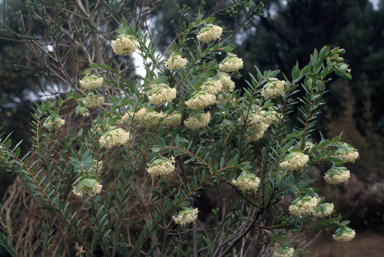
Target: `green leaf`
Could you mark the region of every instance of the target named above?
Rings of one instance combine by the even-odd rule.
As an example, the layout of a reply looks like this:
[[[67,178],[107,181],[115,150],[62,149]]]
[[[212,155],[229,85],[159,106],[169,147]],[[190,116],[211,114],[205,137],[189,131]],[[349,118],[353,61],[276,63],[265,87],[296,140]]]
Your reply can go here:
[[[210,23],[216,20],[216,18],[214,17],[208,17],[210,18],[206,18],[205,21],[206,23]]]
[[[161,146],[165,147],[166,145],[164,139],[158,135],[157,137],[158,141],[159,142]]]

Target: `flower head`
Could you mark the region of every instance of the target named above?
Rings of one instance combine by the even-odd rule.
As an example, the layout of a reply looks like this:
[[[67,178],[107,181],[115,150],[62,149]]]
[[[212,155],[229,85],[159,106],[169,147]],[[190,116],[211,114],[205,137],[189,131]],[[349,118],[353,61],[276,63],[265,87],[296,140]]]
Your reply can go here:
[[[308,195],[306,195],[296,199],[289,207],[289,211],[292,215],[299,216],[308,215],[314,212],[316,207],[317,207],[319,199],[316,197],[312,197]]]
[[[84,180],[80,180],[77,184],[76,187],[74,187],[73,186],[74,190],[73,192],[76,196],[81,197],[84,195],[88,196],[89,197],[93,197],[101,192],[102,186],[97,180],[93,179],[82,179]]]
[[[186,120],[185,119],[184,124],[188,129],[197,130],[199,129],[207,126],[210,120],[211,116],[209,112],[205,113],[201,113],[195,114],[191,116]]]
[[[279,119],[279,115],[275,110],[274,108],[270,108],[266,111],[263,111],[262,116],[262,121],[265,123],[270,124],[268,125],[272,124]]]
[[[160,84],[153,85],[150,91],[148,91],[147,95],[150,102],[157,105],[161,105],[172,101],[175,97],[176,99],[176,90],[175,88],[171,88],[167,85],[162,83]]]
[[[172,114],[165,116],[163,122],[162,120],[161,124],[168,127],[177,127],[181,125],[182,119],[182,114],[179,112],[173,112]]]
[[[262,116],[263,112],[259,112],[253,111],[249,116],[248,121],[247,119],[248,133],[248,140],[253,141],[257,141],[262,137],[269,126],[269,124],[265,123]],[[244,125],[244,122],[242,118],[239,119],[240,124]]]
[[[235,87],[235,82],[231,80],[231,76],[226,73],[222,72],[218,72],[217,76],[221,81],[222,85],[225,90],[233,91],[233,90]]]
[[[203,91],[200,91],[193,93],[190,99],[184,103],[186,104],[188,108],[195,110],[199,110],[207,107],[214,104],[216,100],[216,99],[215,95],[207,93]]]
[[[322,204],[321,204],[316,208],[315,213],[314,215],[318,218],[322,218],[331,215],[334,210],[334,206],[333,203],[324,203]]]
[[[83,80],[80,80],[80,85],[84,88],[88,90],[94,90],[102,86],[103,82],[103,78],[101,78],[93,74],[92,75],[88,75],[83,78]]]
[[[175,160],[173,156],[169,159],[165,158],[166,157],[161,157],[154,159],[148,163],[148,167],[147,172],[153,177],[164,177],[172,173],[175,169]]]
[[[130,116],[132,120],[133,118],[133,114],[135,113],[131,111],[127,111],[121,118],[122,121],[128,124],[130,124]]]
[[[179,213],[179,214],[172,217],[176,224],[178,224],[184,227],[185,226],[190,223],[197,219],[198,214],[198,210],[197,208],[193,209],[192,208],[188,208],[180,212]]]
[[[260,178],[256,177],[256,175],[248,171],[244,170],[243,170],[236,180],[232,180],[232,183],[242,191],[254,190],[258,190],[257,189],[260,183]]]
[[[350,177],[350,171],[348,170],[344,167],[337,167],[333,166],[330,170],[326,172],[324,178],[327,183],[333,185],[339,185],[347,181]]]
[[[309,156],[304,154],[304,153],[296,151],[290,153],[284,158],[282,163],[280,163],[281,168],[291,171],[297,170],[306,166],[308,161],[309,161]]]
[[[345,228],[338,228],[332,236],[335,241],[342,242],[349,242],[354,238],[356,234],[355,231],[348,227],[343,227]]]
[[[108,131],[101,136],[99,142],[102,147],[111,148],[122,145],[126,144],[130,138],[130,133],[120,128],[116,128]]]
[[[276,79],[272,80],[270,80],[263,88],[261,92],[261,95],[266,99],[273,99],[284,94],[285,90],[285,86],[286,82],[284,81],[280,81]]]
[[[61,119],[58,115],[56,116],[51,116],[46,119],[43,126],[49,129],[57,129],[61,127],[65,124],[65,120]]]
[[[112,46],[114,53],[121,56],[125,56],[130,55],[136,50],[139,43],[138,42],[134,40],[133,36],[127,35],[121,35],[114,41],[112,41]]]
[[[182,57],[180,54],[176,53],[169,57],[169,58],[164,64],[167,69],[174,70],[179,69],[183,67],[187,64],[187,59]]]
[[[101,96],[92,92],[87,95],[87,96],[83,101],[84,106],[87,108],[96,108],[101,106],[104,102],[104,97]]]
[[[137,112],[135,116],[135,120],[142,126],[146,128],[151,128],[156,126],[160,123],[160,119],[164,117],[164,115],[162,112],[158,112],[154,110],[143,108]]]
[[[200,89],[207,93],[212,94],[218,94],[222,89],[222,84],[221,80],[217,79],[210,78],[204,82],[201,86]]]
[[[225,72],[233,72],[237,71],[241,68],[243,67],[243,62],[241,58],[239,58],[232,54],[228,54],[227,56],[222,62],[219,66],[220,69]]]
[[[217,39],[219,39],[222,33],[222,28],[218,26],[210,24],[207,25],[199,31],[199,36],[198,34],[197,39],[205,43],[208,43]]]
[[[338,157],[342,157],[342,163],[346,163],[350,162],[354,163],[355,161],[359,156],[359,154],[357,150],[352,146],[345,143],[343,144],[338,144],[338,148],[336,152],[336,156]]]
[[[292,257],[294,253],[294,248],[284,247],[282,247],[275,251],[273,257]]]

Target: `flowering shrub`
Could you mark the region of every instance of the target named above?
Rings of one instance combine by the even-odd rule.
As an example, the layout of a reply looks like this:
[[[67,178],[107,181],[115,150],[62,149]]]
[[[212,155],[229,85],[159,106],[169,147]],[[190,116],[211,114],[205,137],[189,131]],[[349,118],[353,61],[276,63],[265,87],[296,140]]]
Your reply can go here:
[[[224,30],[209,18],[204,20],[199,15],[183,29],[167,53],[161,59],[156,53],[153,45],[146,43],[147,32],[124,21],[116,36],[109,45],[111,55],[128,56],[136,52],[143,58],[147,75],[134,81],[127,79],[117,63],[92,63],[79,80],[80,87],[75,87],[62,98],[41,103],[33,115],[33,158],[27,154],[21,157],[18,145],[13,146],[9,137],[1,138],[0,159],[19,178],[45,218],[41,225],[42,231],[41,249],[46,255],[50,252],[54,229],[59,231],[60,237],[54,242],[63,244],[68,256],[77,242],[86,256],[92,256],[97,249],[105,256],[187,256],[193,255],[228,256],[238,251],[248,253],[257,242],[256,234],[263,234],[272,244],[281,243],[281,248],[275,252],[274,256],[293,256],[295,249],[285,246],[283,236],[289,230],[337,228],[333,237],[340,242],[351,241],[355,234],[340,217],[332,218],[333,204],[326,204],[310,185],[312,181],[308,179],[312,167],[326,162],[333,163],[332,169],[325,174],[325,181],[333,185],[345,183],[350,174],[341,164],[354,161],[358,156],[357,150],[340,142],[340,138],[314,140],[314,126],[326,88],[327,76],[333,72],[347,80],[351,77],[340,55],[346,52],[338,47],[332,49],[326,46],[311,55],[309,64],[301,69],[297,64],[289,75],[274,71],[261,72],[257,66],[248,87],[244,91],[236,90],[232,79],[243,66],[243,59],[231,53],[236,45],[228,45],[219,40]],[[215,190],[221,212],[208,210],[195,201],[208,190]],[[64,128],[79,118],[64,111],[74,105],[76,114],[85,114],[89,126]],[[301,110],[300,125],[292,129],[286,126],[293,108]],[[279,212],[279,204],[288,194],[296,198],[283,215],[272,215]],[[17,252],[4,229],[0,241],[12,255]],[[213,223],[204,219],[208,214],[215,216]],[[219,63],[218,53],[226,53],[226,57]],[[310,217],[311,213],[320,218],[315,224]],[[193,45],[187,45],[186,41],[194,41]],[[257,140],[263,146],[257,149]],[[254,10],[262,10],[260,5]]]

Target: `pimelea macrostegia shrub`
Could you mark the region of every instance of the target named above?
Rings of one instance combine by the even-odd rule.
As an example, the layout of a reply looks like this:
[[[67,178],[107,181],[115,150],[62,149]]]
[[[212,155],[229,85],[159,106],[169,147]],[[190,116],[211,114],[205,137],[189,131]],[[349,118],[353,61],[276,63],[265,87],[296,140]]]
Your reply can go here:
[[[232,54],[235,45],[227,45],[220,41],[225,30],[208,18],[204,22],[200,15],[180,33],[179,38],[162,58],[156,57],[153,45],[146,44],[147,32],[125,23],[117,32],[116,38],[107,45],[117,59],[137,53],[143,57],[146,75],[134,82],[124,78],[116,64],[91,64],[79,81],[82,90],[70,90],[64,98],[41,103],[33,115],[33,152],[37,162],[30,162],[27,156],[20,156],[20,152],[7,137],[0,141],[0,160],[19,177],[47,220],[42,227],[43,251],[49,251],[53,227],[70,234],[71,238],[63,238],[65,245],[78,243],[86,256],[92,256],[100,248],[104,256],[188,256],[200,254],[214,256],[226,256],[235,250],[243,252],[257,230],[268,230],[266,236],[273,245],[288,231],[301,229],[335,227],[334,240],[347,243],[356,235],[340,217],[330,217],[334,207],[332,203],[322,203],[321,192],[315,193],[308,178],[312,167],[324,163],[333,163],[332,168],[323,176],[326,182],[335,186],[345,183],[351,174],[342,164],[358,159],[358,151],[352,146],[340,142],[340,138],[314,140],[318,133],[313,127],[326,90],[327,76],[333,72],[346,79],[352,79],[340,55],[346,52],[338,47],[332,49],[326,46],[311,55],[309,64],[303,67],[294,66],[291,74],[281,74],[279,70],[261,72],[257,66],[245,90],[235,90],[234,78],[243,66],[242,58]],[[65,129],[70,119],[77,119],[73,114],[63,114],[71,102],[76,104],[74,112],[85,116],[92,125],[70,130]],[[202,194],[216,203],[221,212],[207,210],[196,201]],[[289,194],[295,198],[283,215],[279,210],[279,203]],[[274,256],[292,256],[295,250],[282,243]],[[0,239],[9,252],[16,251],[4,230]],[[300,110],[299,122],[293,129],[288,123],[295,109]],[[272,224],[268,220],[268,213],[277,214]],[[218,53],[224,54],[224,60],[219,60]],[[311,216],[319,218],[314,225]],[[54,137],[55,133],[60,133],[60,138]],[[207,222],[209,214],[213,222]],[[207,196],[208,192],[218,192]]]

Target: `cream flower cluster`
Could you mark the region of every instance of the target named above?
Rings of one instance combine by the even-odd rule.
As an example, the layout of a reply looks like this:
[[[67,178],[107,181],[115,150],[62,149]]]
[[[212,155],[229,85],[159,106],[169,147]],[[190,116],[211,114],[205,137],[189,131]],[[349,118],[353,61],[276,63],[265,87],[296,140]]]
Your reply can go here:
[[[208,43],[217,39],[219,39],[222,33],[223,29],[220,27],[215,25],[209,24],[207,26],[203,28],[199,31],[199,36],[198,34],[197,39],[205,43]]]
[[[132,53],[136,50],[139,43],[133,39],[133,36],[127,35],[121,35],[114,41],[112,41],[112,47],[115,54],[122,56],[132,55]]]
[[[112,129],[108,131],[101,136],[99,140],[100,145],[103,147],[109,148],[109,149],[114,147],[126,144],[130,138],[130,134],[129,132],[119,128],[115,128],[117,129]]]
[[[349,152],[343,155],[340,156],[343,157],[342,163],[346,163],[350,162],[354,163],[357,158],[359,157],[359,153],[356,151],[352,151],[354,152]]]
[[[237,179],[232,181],[232,184],[240,189],[240,190],[245,192],[249,190],[257,190],[257,189],[259,186],[260,182],[260,178],[256,177],[255,174],[250,173],[246,171],[243,171],[239,176]]]
[[[235,82],[231,80],[231,78],[228,74],[221,72],[218,73],[218,74],[221,81],[222,85],[226,90],[229,89],[229,91],[233,91],[233,90],[235,87]]]
[[[305,196],[298,198],[289,206],[289,211],[292,215],[299,216],[308,215],[314,212],[316,207],[317,207],[319,199],[315,197],[312,197],[308,195],[305,195]]]
[[[342,159],[342,163],[346,163],[350,162],[354,163],[355,161],[359,156],[359,154],[356,149],[352,146],[346,143],[338,143],[338,148],[335,155],[337,157],[341,157]]]
[[[121,118],[122,121],[128,124],[130,124],[130,116],[133,120],[133,116],[134,112],[130,111],[127,111]]]
[[[184,124],[188,129],[197,130],[199,129],[207,126],[210,120],[211,116],[209,112],[205,113],[201,113],[190,116],[187,120],[184,121]]]
[[[137,112],[135,116],[135,120],[142,126],[146,128],[150,128],[154,127],[158,125],[160,121],[160,119],[164,117],[164,115],[161,111],[160,113],[156,111],[152,110],[147,110],[146,108],[142,108]]]
[[[217,79],[212,79],[210,78],[201,85],[200,89],[209,94],[213,94],[215,95],[219,93],[222,89],[222,84],[221,80]]]
[[[94,90],[102,86],[103,82],[103,78],[99,78],[98,76],[94,75],[88,75],[83,78],[83,80],[80,80],[80,85],[84,88],[88,90]]]
[[[263,121],[262,112],[258,112],[254,111],[249,117],[247,125],[249,127],[248,132],[248,140],[253,141],[257,141],[262,137],[269,126],[270,125],[264,122]],[[240,117],[239,122],[243,125],[244,125],[244,121]]]
[[[273,99],[284,94],[285,90],[285,81],[271,80],[273,81],[269,81],[263,88],[261,92],[261,95],[266,99]]]
[[[326,172],[324,178],[327,183],[333,185],[339,185],[347,181],[350,177],[350,171],[348,170],[344,167],[333,167],[332,169]]]
[[[285,161],[281,163],[280,164],[281,168],[286,169],[284,170],[292,171],[297,170],[306,166],[308,161],[309,161],[309,156],[304,154],[300,152],[293,152],[289,154],[288,155],[288,156],[284,158]]]
[[[96,108],[101,106],[104,102],[104,97],[101,96],[96,94],[90,93],[83,101],[84,106],[87,108]]]
[[[176,90],[175,88],[171,88],[167,85],[162,83],[162,84],[155,85],[147,94],[149,101],[154,104],[159,105],[166,104],[164,103],[171,102],[175,97],[176,99]]]
[[[260,112],[262,115],[262,121],[270,125],[272,124],[276,121],[278,121],[279,114],[272,108],[271,107],[268,111],[264,111]],[[277,114],[277,118],[276,116]]]
[[[331,215],[334,210],[334,206],[333,203],[323,203],[316,208],[315,213],[314,215],[318,218],[329,217],[327,216]]]
[[[281,248],[275,251],[273,257],[292,257],[294,253],[294,248],[290,248],[286,247],[287,248]]]
[[[215,104],[216,98],[216,96],[212,94],[206,93],[204,91],[200,91],[195,93],[190,97],[192,98],[185,102],[188,108],[195,110],[199,110],[207,107],[211,105]]]
[[[57,129],[61,127],[65,124],[65,120],[64,120],[57,116],[53,117],[48,117],[45,122],[43,126],[49,129]]]
[[[182,226],[185,226],[190,223],[197,219],[198,214],[198,210],[197,208],[193,209],[189,208],[188,209],[181,211],[179,214],[172,217],[176,224],[178,224]]]
[[[163,157],[156,159],[152,160],[148,165],[148,169],[147,170],[148,174],[152,176],[153,177],[164,177],[172,173],[175,169],[175,160],[173,156],[169,159]]]
[[[335,234],[332,235],[333,239],[336,241],[346,243],[344,242],[349,242],[354,238],[356,234],[355,231],[347,227],[347,228],[342,229],[340,228],[336,230]]]
[[[176,127],[181,125],[182,119],[182,114],[179,112],[175,112],[170,115],[164,117],[164,120],[160,123],[163,125],[169,127]]]
[[[250,141],[257,141],[261,138],[262,138],[266,130],[268,129],[269,125],[263,122],[261,122],[257,124],[250,127],[249,131],[248,138]]]
[[[243,67],[243,61],[242,59],[235,56],[232,56],[228,54],[227,56],[219,65],[220,70],[221,70],[225,72],[233,72],[237,71],[241,68]]]
[[[97,180],[93,179],[84,179],[80,181],[79,181],[75,188],[73,186],[74,190],[73,193],[78,197],[86,196],[91,197],[93,197],[101,192],[102,186]]]
[[[187,64],[187,59],[182,57],[181,55],[176,53],[177,54],[172,55],[164,64],[167,69],[174,70],[179,69],[183,67]]]

